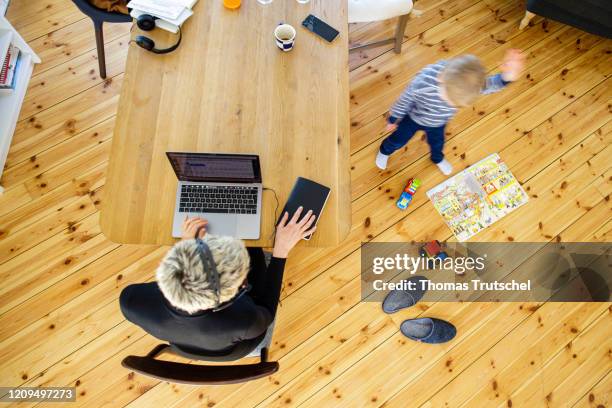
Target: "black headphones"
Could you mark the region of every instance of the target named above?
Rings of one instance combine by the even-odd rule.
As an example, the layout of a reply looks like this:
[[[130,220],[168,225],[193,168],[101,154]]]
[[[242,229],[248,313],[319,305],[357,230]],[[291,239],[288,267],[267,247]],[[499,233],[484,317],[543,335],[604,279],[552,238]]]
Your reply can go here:
[[[161,49],[155,48],[155,42],[151,39],[145,36],[141,35],[136,36],[134,41],[137,45],[146,50],[158,54],[164,54],[169,53],[177,49],[181,42],[182,36],[181,29],[179,26],[178,31],[178,41],[173,45],[167,48],[163,48]],[[136,21],[138,28],[144,31],[151,31],[156,27],[155,22],[158,18],[147,14],[143,14],[138,17]]]
[[[245,280],[245,284],[241,285],[237,294],[231,299],[223,303],[220,303],[220,285],[219,276],[214,259],[209,247],[203,240],[199,238],[201,227],[195,234],[195,240],[199,251],[199,255],[203,265],[204,271],[207,275],[208,281],[212,284],[216,299],[215,303],[216,305],[214,309],[211,309],[215,312],[222,310],[230,306],[245,294],[251,289],[251,285]]]

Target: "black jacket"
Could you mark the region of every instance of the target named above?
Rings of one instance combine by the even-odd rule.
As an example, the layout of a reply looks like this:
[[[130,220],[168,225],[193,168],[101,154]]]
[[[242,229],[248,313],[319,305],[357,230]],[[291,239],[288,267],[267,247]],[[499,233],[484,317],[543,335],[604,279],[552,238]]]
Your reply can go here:
[[[257,338],[265,332],[274,318],[279,300],[285,263],[285,259],[273,258],[266,269],[261,250],[249,248],[251,259],[251,268],[248,279],[253,288],[224,309],[217,311],[207,310],[191,315],[174,307],[165,299],[156,282],[128,285],[120,294],[120,308],[126,319],[141,327],[147,332],[159,339],[187,348],[217,351],[228,349],[242,340]]]

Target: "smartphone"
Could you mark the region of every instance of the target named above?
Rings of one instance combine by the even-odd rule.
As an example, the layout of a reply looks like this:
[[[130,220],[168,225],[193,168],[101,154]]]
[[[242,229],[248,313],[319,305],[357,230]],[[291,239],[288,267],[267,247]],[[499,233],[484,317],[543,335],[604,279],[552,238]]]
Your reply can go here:
[[[331,42],[339,35],[339,31],[335,29],[326,23],[315,16],[311,14],[312,15],[307,16],[305,20],[302,23],[303,26],[312,32],[318,35],[327,41]]]

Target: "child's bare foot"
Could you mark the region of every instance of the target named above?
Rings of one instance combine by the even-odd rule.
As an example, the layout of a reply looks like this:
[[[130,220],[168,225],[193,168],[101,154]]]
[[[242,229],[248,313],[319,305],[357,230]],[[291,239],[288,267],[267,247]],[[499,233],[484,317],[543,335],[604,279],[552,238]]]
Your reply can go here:
[[[453,168],[450,162],[449,162],[445,159],[444,158],[441,162],[437,163],[437,165],[441,172],[445,175],[449,175],[452,173],[453,169]]]
[[[382,170],[384,170],[386,169],[389,156],[383,154],[379,151],[376,158],[375,162],[377,167]]]

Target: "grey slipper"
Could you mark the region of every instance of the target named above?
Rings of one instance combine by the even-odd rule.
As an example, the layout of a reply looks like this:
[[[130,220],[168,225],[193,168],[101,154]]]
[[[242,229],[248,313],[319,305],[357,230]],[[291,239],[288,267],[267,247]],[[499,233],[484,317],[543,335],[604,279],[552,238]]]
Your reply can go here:
[[[382,304],[383,311],[388,314],[394,313],[402,309],[414,306],[424,295],[426,291],[422,289],[420,281],[424,281],[428,279],[422,276],[421,276],[414,276],[406,280],[409,282],[415,282],[416,286],[415,290],[393,290],[388,293]]]
[[[419,318],[406,320],[400,325],[400,330],[403,335],[413,340],[426,343],[435,344],[447,342],[455,337],[457,331],[454,325],[446,321],[434,318]]]

